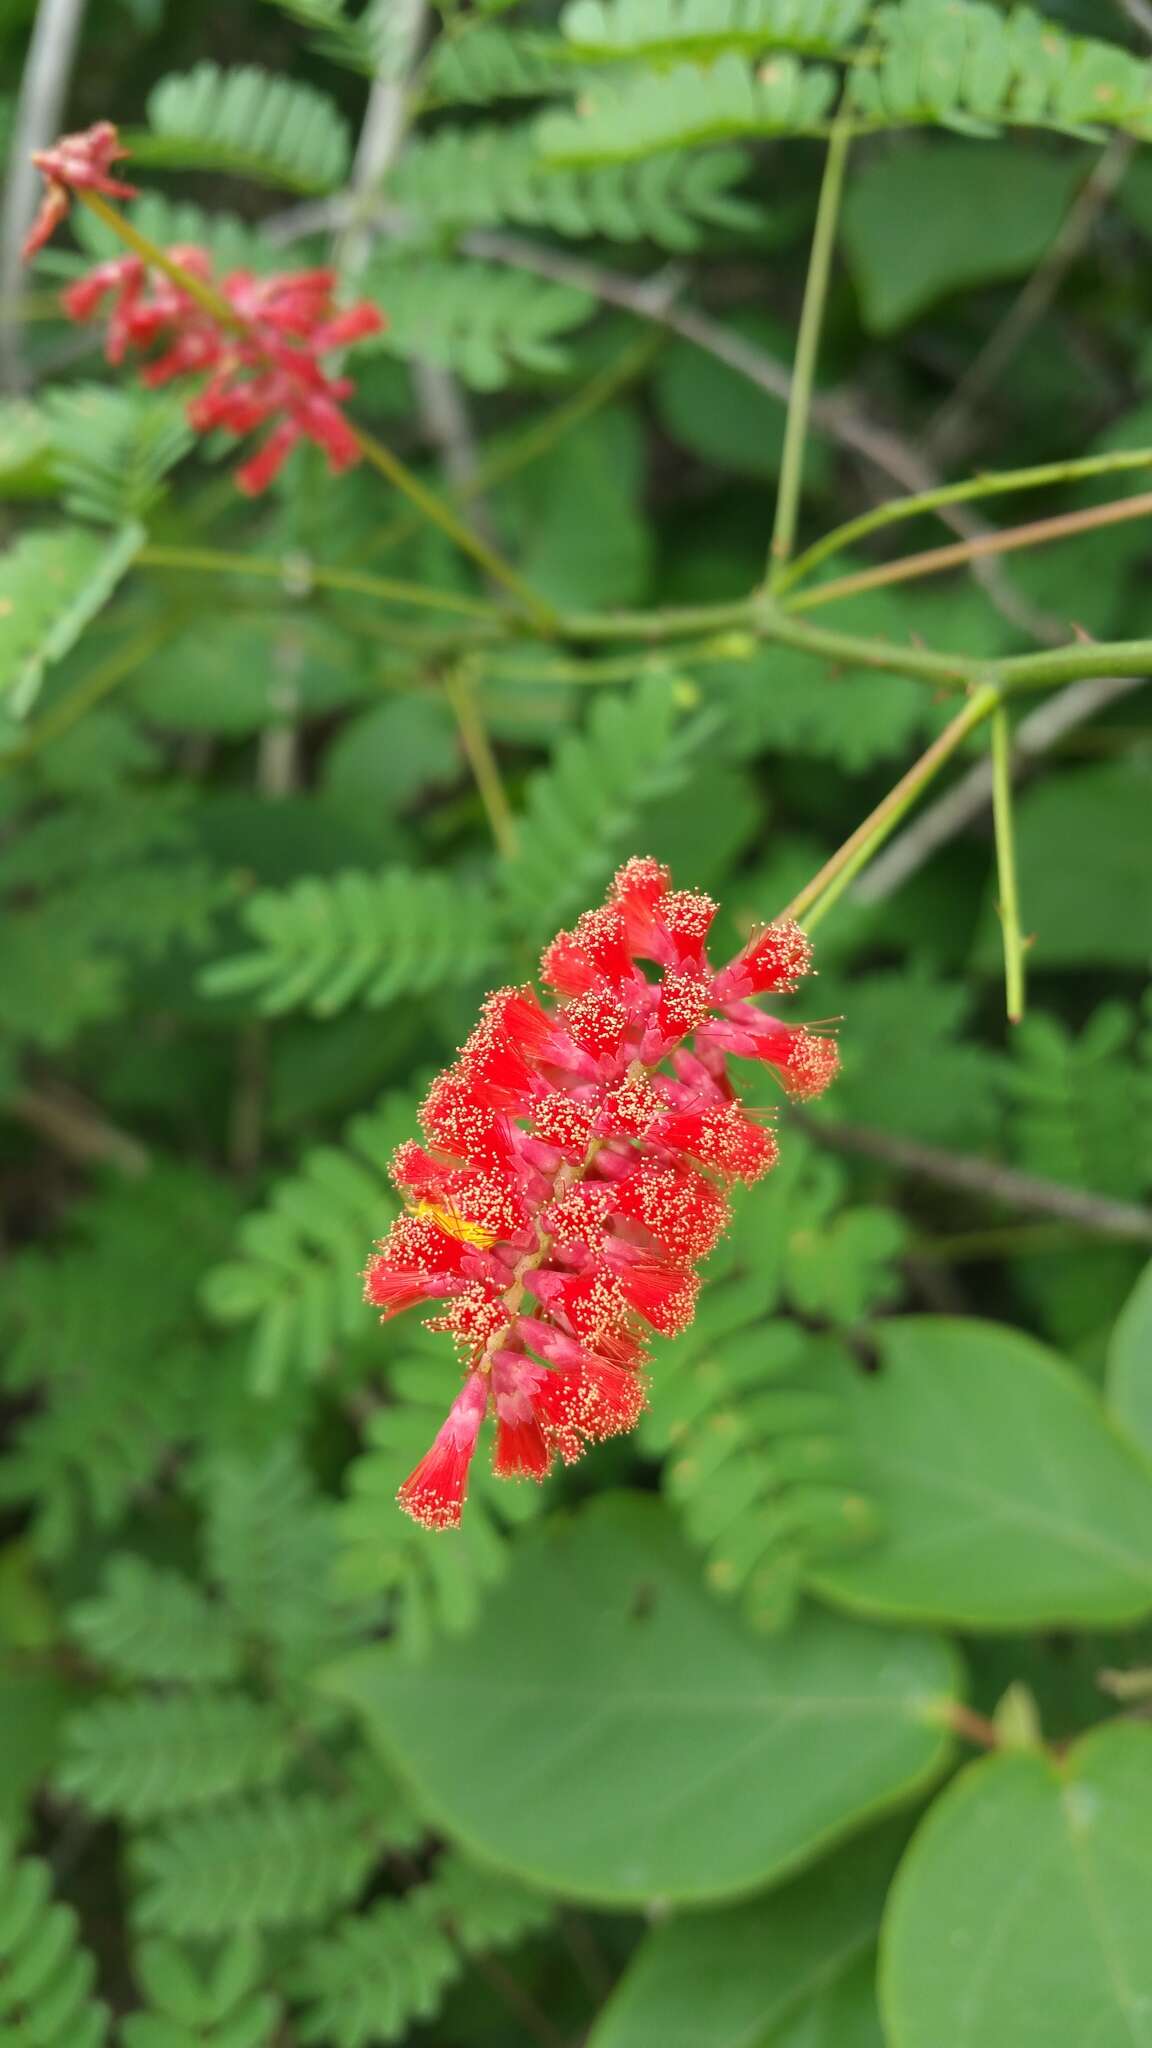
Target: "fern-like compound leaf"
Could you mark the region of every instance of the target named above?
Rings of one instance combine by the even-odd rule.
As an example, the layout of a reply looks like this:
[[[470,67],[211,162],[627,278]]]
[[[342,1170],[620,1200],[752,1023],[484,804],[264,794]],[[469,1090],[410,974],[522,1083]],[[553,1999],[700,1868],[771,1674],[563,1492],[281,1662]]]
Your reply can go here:
[[[46,669],[69,651],[124,577],[145,536],[139,527],[129,524],[108,535],[69,525],[24,535],[0,559],[0,711],[6,719],[22,719],[35,703]]]
[[[542,156],[561,164],[624,162],[667,150],[707,145],[747,137],[775,137],[823,132],[836,95],[837,73],[824,66],[804,64],[785,51],[761,67],[735,52],[727,52],[708,68],[682,63],[666,71],[635,71],[618,78],[600,79],[583,92],[574,112],[542,115],[536,132]]]
[[[54,467],[64,489],[66,507],[79,518],[116,526],[145,518],[163,495],[165,478],[191,446],[193,437],[181,401],[170,394],[115,389],[99,385],[69,385],[48,394],[45,409],[52,428]]]
[[[285,1768],[289,1753],[285,1731],[278,1715],[269,1707],[239,1692],[197,1692],[156,1696],[142,1691],[123,1698],[106,1698],[74,1715],[68,1724],[65,1754],[57,1779],[62,1793],[83,1803],[94,1813],[141,1820],[203,1804],[277,1780]]]
[[[227,70],[205,61],[187,73],[167,75],[153,89],[147,106],[151,132],[132,138],[133,156],[156,166],[228,172],[305,193],[326,193],[345,180],[351,158],[347,125],[329,98],[315,89],[247,65]]]
[[[109,1559],[100,1593],[70,1610],[68,1628],[90,1657],[117,1675],[136,1680],[211,1685],[237,1676],[241,1649],[240,1635],[227,1612],[198,1586],[175,1571],[164,1570],[129,1552]]]
[[[217,1321],[252,1325],[251,1377],[255,1390],[270,1394],[291,1374],[318,1375],[335,1362],[338,1344],[364,1332],[364,1314],[360,1278],[366,1246],[386,1229],[398,1206],[386,1174],[393,1150],[411,1125],[411,1105],[395,1101],[351,1120],[343,1147],[319,1147],[305,1156],[298,1173],[278,1183],[265,1206],[249,1215],[239,1227],[236,1256],[208,1273],[201,1293],[206,1309]]]
[[[569,91],[581,77],[564,42],[532,30],[503,27],[494,23],[475,22],[463,35],[441,38],[432,51],[424,81],[424,103],[430,107],[457,104],[484,105],[507,99],[541,98]]]
[[[91,1955],[78,1944],[76,1917],[70,1906],[53,1898],[51,1867],[35,1858],[17,1859],[7,1838],[0,1834],[0,2040],[20,2048],[101,2048],[108,2035],[108,2011],[92,1995],[96,1969]]]
[[[1146,138],[1152,131],[1152,66],[1115,44],[1070,35],[1028,6],[1016,6],[1006,14],[985,0],[899,0],[878,8],[874,21],[877,61],[853,70],[848,99],[853,111],[874,125],[939,124],[982,134],[1003,125],[1043,126],[1079,133],[1098,127],[1117,127]]]
[[[385,1598],[391,1627],[404,1654],[417,1655],[441,1634],[469,1628],[479,1614],[486,1590],[502,1575],[507,1559],[506,1529],[537,1512],[545,1496],[535,1485],[513,1488],[495,1481],[484,1469],[475,1470],[466,1521],[448,1544],[428,1545],[418,1528],[396,1514],[396,1491],[431,1442],[444,1413],[443,1342],[429,1339],[424,1355],[407,1356],[391,1368],[387,1403],[376,1410],[368,1423],[364,1448],[351,1464],[346,1478],[347,1498],[340,1512],[341,1546],[336,1565],[336,1583],[352,1596]]]
[[[870,13],[871,0],[571,0],[561,14],[561,30],[577,55],[599,61],[614,60],[661,62],[683,58],[712,58],[729,50],[752,53],[776,47],[816,56],[844,54]]]
[[[158,1937],[142,1939],[134,1953],[134,1974],[148,2002],[147,2010],[127,2016],[122,2025],[123,2048],[275,2048],[281,2013],[280,2000],[271,1992],[260,1987],[265,1964],[260,1939],[240,1933],[223,1942],[212,1956]]]
[[[307,1792],[272,1790],[179,1816],[136,1840],[135,1867],[141,1886],[139,1920],[144,1930],[184,1938],[216,1938],[238,1932],[322,1923],[356,1897],[382,1845],[359,1800]]]
[[[388,309],[388,326],[365,349],[379,348],[404,360],[425,359],[457,374],[466,384],[483,391],[502,388],[519,375],[552,376],[566,370],[570,358],[560,338],[590,319],[598,304],[591,295],[568,285],[541,280],[524,272],[474,260],[400,260],[392,255],[369,276],[369,289]]]
[[[634,833],[643,805],[684,785],[695,753],[712,728],[708,716],[683,719],[676,685],[665,672],[647,675],[630,695],[598,697],[583,730],[562,736],[549,765],[530,780],[521,824],[519,853],[505,869],[505,883],[516,917],[544,935],[596,894]]]
[[[352,870],[331,878],[310,877],[282,891],[262,891],[245,905],[244,921],[259,949],[212,965],[202,977],[207,993],[222,996],[252,993],[262,1010],[271,1015],[302,1007],[319,1016],[332,1016],[355,1002],[371,1008],[481,975],[495,951],[497,936],[490,903],[479,891],[432,872],[423,876],[398,867],[375,876]]]

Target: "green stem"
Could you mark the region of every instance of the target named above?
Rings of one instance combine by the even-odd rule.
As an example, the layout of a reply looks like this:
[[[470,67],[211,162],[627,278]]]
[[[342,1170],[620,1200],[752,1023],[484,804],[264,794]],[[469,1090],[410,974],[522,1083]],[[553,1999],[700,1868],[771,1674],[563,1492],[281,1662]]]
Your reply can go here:
[[[983,559],[1070,538],[1094,530],[1148,516],[1152,511],[1152,491],[1010,528],[992,531],[853,573],[797,592],[788,601],[789,609],[806,611],[872,590],[936,574]]]
[[[138,566],[270,578],[289,588],[294,576],[301,585],[365,594],[389,602],[441,610],[486,620],[500,619],[499,610],[481,599],[357,571],[334,568],[307,560],[234,554],[222,550],[146,544],[134,559]]]
[[[1010,471],[987,474],[890,501],[830,531],[784,569],[776,580],[776,594],[782,594],[806,578],[814,569],[863,538],[892,525],[957,504],[1015,492],[1050,487],[1106,474],[1152,466],[1152,449],[1125,451]]]
[[[496,847],[503,858],[512,859],[518,851],[517,827],[494,752],[476,700],[475,685],[471,676],[459,672],[445,680],[445,692],[454,712],[462,746],[472,772]]]
[[[994,671],[1008,695],[1020,690],[1041,689],[1101,676],[1152,676],[1152,639],[1106,643],[1085,642],[1007,659],[995,664]]]
[[[1005,968],[1006,1005],[1008,1021],[1015,1025],[1022,1020],[1025,1003],[1025,944],[1021,929],[1017,865],[1013,820],[1011,720],[1005,706],[999,703],[992,718],[993,811],[999,893],[999,907]]]
[[[816,219],[798,335],[791,393],[788,405],[773,537],[768,566],[768,588],[775,590],[794,547],[815,376],[825,312],[852,128],[842,119],[836,122],[830,137]]]
[[[472,557],[491,579],[510,591],[538,626],[550,625],[552,611],[496,552],[423,483],[392,450],[350,419],[348,424],[363,457],[464,552]],[[251,327],[217,290],[175,261],[99,195],[90,191],[79,194],[89,209],[150,267],[159,270],[206,311],[219,324],[232,332],[247,333]]]
[[[924,753],[781,914],[802,921],[809,931],[823,918],[848,885],[875,854],[947,760],[957,751],[967,737],[997,709],[1001,700],[998,688],[991,683],[975,691],[966,706],[944,729]]]
[[[821,656],[844,668],[866,668],[910,676],[944,688],[957,689],[994,673],[994,664],[980,663],[962,655],[944,654],[811,625],[787,613],[772,609],[760,613],[762,635],[766,640],[794,647]]]
[[[353,422],[349,423],[363,457],[483,570],[495,582],[513,594],[536,629],[548,633],[553,629],[555,616],[551,608],[491,546],[461,520],[448,504],[428,488],[388,446]]]

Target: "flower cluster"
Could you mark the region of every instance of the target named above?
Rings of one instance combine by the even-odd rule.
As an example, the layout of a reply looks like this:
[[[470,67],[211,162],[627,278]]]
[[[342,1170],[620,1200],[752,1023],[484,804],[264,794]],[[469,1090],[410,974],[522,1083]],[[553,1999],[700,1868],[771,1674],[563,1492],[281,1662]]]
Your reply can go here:
[[[400,1504],[431,1529],[458,1525],[480,1428],[490,1408],[496,1419],[494,1470],[498,1476],[544,1479],[556,1457],[571,1463],[591,1443],[634,1428],[644,1405],[648,1333],[675,1334],[691,1322],[699,1282],[693,1269],[725,1231],[730,1184],[757,1181],[777,1160],[774,1134],[741,1105],[726,1068],[730,1054],[765,1061],[795,1098],[819,1095],[838,1071],[835,1042],[768,1014],[749,999],[764,993],[791,993],[810,968],[810,946],[801,928],[786,918],[761,929],[725,967],[712,969],[705,948],[717,905],[704,893],[673,889],[668,870],[639,856],[618,871],[606,905],[586,913],[544,951],[540,974],[556,998],[549,1008],[528,985],[492,994],[455,1063],[433,1083],[420,1115],[427,1146],[405,1142],[392,1165],[407,1205],[365,1271],[366,1297],[389,1317],[423,1302],[447,1303],[427,1324],[454,1337],[466,1368],[463,1385],[430,1450],[400,1489]]]
[[[255,455],[237,473],[238,487],[252,495],[267,489],[300,439],[319,445],[335,473],[358,462],[362,447],[342,408],[354,387],[348,378],[329,375],[319,359],[383,329],[380,310],[366,301],[338,312],[333,303],[335,273],[325,268],[260,278],[241,270],[213,279],[211,257],[199,247],[177,247],[163,252],[164,269],[134,254],[100,263],[64,293],[65,311],[77,322],[107,316],[106,357],[114,365],[135,354],[145,356],[141,381],[153,388],[190,375],[204,381],[188,407],[189,422],[198,433],[222,428],[242,437],[269,423],[271,431]],[[66,210],[70,191],[87,189],[114,196],[133,196],[133,189],[108,178],[108,164],[124,154],[113,125],[103,122],[83,134],[67,138],[34,159],[48,180],[48,193],[25,248],[28,254],[42,246]]]
[[[114,198],[136,197],[135,188],[110,176],[110,166],[126,154],[114,124],[102,120],[85,131],[61,137],[51,148],[33,153],[32,162],[45,178],[46,188],[41,204],[23,245],[23,256],[27,261],[45,245],[68,212],[72,192],[87,189]]]
[[[318,358],[381,330],[385,322],[377,308],[365,302],[338,312],[331,303],[336,275],[327,268],[260,278],[238,270],[213,283],[210,258],[201,248],[181,247],[165,252],[175,271],[212,288],[232,317],[228,322],[214,314],[171,274],[153,271],[136,255],[104,262],[66,291],[63,304],[72,319],[86,321],[107,309],[106,359],[119,364],[129,353],[155,350],[143,366],[142,381],[152,388],[189,375],[205,379],[188,408],[189,421],[198,433],[223,428],[243,436],[270,422],[273,429],[255,455],[237,473],[238,487],[252,495],[267,489],[298,440],[308,439],[322,448],[334,473],[358,462],[361,448],[341,406],[354,387],[348,378],[329,376]]]

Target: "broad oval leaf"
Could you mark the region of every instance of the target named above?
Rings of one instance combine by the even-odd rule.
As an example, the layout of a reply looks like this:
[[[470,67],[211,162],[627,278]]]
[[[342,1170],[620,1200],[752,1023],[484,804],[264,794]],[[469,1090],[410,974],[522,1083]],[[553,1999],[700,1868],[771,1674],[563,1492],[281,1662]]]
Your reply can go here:
[[[555,1519],[522,1539],[510,1569],[469,1638],[442,1642],[415,1667],[386,1645],[362,1651],[329,1674],[329,1686],[357,1709],[436,1825],[478,1856],[544,1886],[602,1903],[710,1900],[747,1892],[789,1871],[871,1815],[909,1796],[940,1769],[948,1748],[939,1726],[957,1682],[949,1648],[933,1637],[868,1629],[834,1616],[811,1613],[785,1638],[769,1642],[749,1636],[730,1612],[713,1604],[665,1512],[648,1497],[609,1496],[570,1518]]]
[[[1092,1392],[1054,1354],[1010,1329],[974,1320],[908,1316],[876,1327],[883,1365],[876,1375],[857,1373],[830,1358],[818,1371],[843,1399],[858,1485],[878,1506],[884,1533],[876,1545],[814,1566],[810,1581],[839,1605],[881,1616],[992,1629],[1074,1623],[1113,1624],[1134,1621],[1152,1609],[1152,1474],[1109,1422]]]
[[[906,1822],[893,1822],[851,1844],[774,1892],[730,1907],[674,1916],[647,1934],[593,2027],[587,2048],[775,2048],[796,2042],[798,2048],[882,2048],[874,1987],[875,1949],[887,1886],[908,1833]]]
[[[1152,1264],[1151,1260],[1143,1271],[1124,1307],[1113,1332],[1108,1354],[1108,1389],[1111,1406],[1118,1419],[1144,1450],[1152,1454]]]
[[[959,1776],[931,1810],[908,1851],[889,1899],[882,1940],[881,2007],[890,2048],[1148,2048],[1152,2041],[1152,1945],[1148,1896],[1152,1866],[1152,1729],[1116,1725],[1095,1732],[1058,1760],[1041,1754],[1003,1754],[973,1765]]]

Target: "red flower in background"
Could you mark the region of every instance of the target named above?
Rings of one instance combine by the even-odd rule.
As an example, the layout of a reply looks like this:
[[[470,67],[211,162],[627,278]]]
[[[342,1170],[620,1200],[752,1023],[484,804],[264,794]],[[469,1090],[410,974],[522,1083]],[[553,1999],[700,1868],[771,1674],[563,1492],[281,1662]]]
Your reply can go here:
[[[27,261],[45,245],[68,212],[72,191],[88,189],[114,198],[133,198],[137,189],[110,176],[110,166],[126,154],[113,123],[102,121],[81,132],[62,137],[49,149],[32,153],[32,161],[46,179],[46,190],[39,210],[23,244],[23,256]]]
[[[182,247],[163,252],[171,270],[151,266],[137,254],[102,262],[63,294],[69,317],[83,322],[107,313],[106,358],[117,365],[133,354],[145,356],[141,380],[151,388],[188,375],[206,379],[187,409],[190,422],[198,433],[223,428],[244,436],[267,424],[272,430],[258,451],[237,473],[239,488],[253,495],[267,489],[300,439],[322,447],[334,473],[349,468],[360,459],[361,445],[341,406],[355,388],[349,379],[328,374],[319,358],[383,329],[383,315],[367,301],[339,312],[333,303],[336,273],[322,269],[259,278],[241,270],[214,281],[210,256],[202,248]],[[67,211],[71,192],[86,189],[114,197],[134,197],[136,189],[109,177],[109,166],[125,154],[113,124],[104,121],[32,158],[47,178],[48,191],[25,244],[26,258],[42,247]]]
[[[424,1301],[446,1302],[427,1326],[452,1333],[465,1365],[464,1383],[432,1447],[399,1491],[400,1505],[431,1529],[457,1526],[483,1419],[495,1415],[494,1470],[498,1476],[544,1479],[556,1457],[571,1463],[593,1442],[633,1429],[642,1411],[649,1331],[672,1335],[691,1322],[698,1283],[694,1269],[727,1227],[729,1185],[758,1180],[777,1160],[776,1139],[740,1102],[726,1068],[730,1052],[770,1064],[791,1096],[814,1097],[834,1078],[838,1062],[834,1041],[768,1016],[749,999],[756,994],[792,992],[811,966],[806,935],[789,919],[769,925],[718,972],[710,966],[705,945],[716,905],[702,892],[673,890],[667,869],[639,857],[618,871],[606,905],[589,912],[545,949],[541,975],[557,996],[549,1009],[528,986],[493,993],[457,1060],[432,1086],[420,1114],[428,1147],[406,1142],[395,1156],[392,1175],[408,1204],[366,1269],[366,1297],[389,1317]]]
[[[211,289],[223,304],[219,317],[178,281],[132,255],[98,265],[64,293],[65,310],[79,322],[107,313],[106,357],[115,365],[134,353],[144,356],[141,381],[153,388],[181,377],[198,376],[206,381],[187,407],[190,424],[202,434],[219,427],[244,436],[269,423],[273,429],[259,450],[237,473],[239,488],[253,495],[267,489],[298,440],[308,439],[323,449],[333,472],[357,463],[361,449],[341,407],[354,388],[349,378],[329,376],[319,357],[381,330],[385,323],[378,309],[366,302],[338,312],[332,301],[336,274],[323,269],[260,278],[240,270],[213,281],[211,259],[203,249],[182,246],[165,252],[174,267]]]

